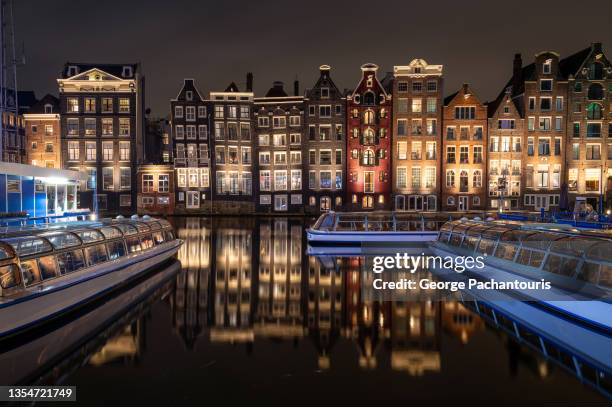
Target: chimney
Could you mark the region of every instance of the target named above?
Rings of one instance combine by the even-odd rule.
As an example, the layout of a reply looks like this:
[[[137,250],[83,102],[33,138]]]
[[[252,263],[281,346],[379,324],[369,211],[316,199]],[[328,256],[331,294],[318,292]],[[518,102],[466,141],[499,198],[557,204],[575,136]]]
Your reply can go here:
[[[513,64],[513,74],[512,81],[513,91],[515,91],[520,88],[520,84],[523,80],[522,75],[522,58],[520,53],[516,53],[514,57]]]
[[[253,90],[253,76],[252,72],[248,72],[246,75],[246,91],[248,92],[252,92]]]
[[[602,53],[602,43],[600,42],[596,42],[591,44],[592,51],[596,53]]]
[[[294,82],[294,96],[299,96],[299,81],[296,79]]]

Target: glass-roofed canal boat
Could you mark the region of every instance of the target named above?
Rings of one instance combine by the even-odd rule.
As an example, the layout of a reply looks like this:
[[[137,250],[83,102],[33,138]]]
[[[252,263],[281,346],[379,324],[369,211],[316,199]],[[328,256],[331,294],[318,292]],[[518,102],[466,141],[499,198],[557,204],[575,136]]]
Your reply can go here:
[[[378,244],[386,245],[420,243],[429,242],[437,239],[439,227],[447,221],[448,217],[442,218],[434,214],[428,215],[418,213],[381,211],[367,212],[337,212],[331,211],[321,215],[312,227],[307,230],[307,238],[310,252],[314,254],[339,252],[346,253],[352,248],[358,251],[363,245],[374,246]]]
[[[17,334],[74,310],[134,280],[175,255],[182,242],[176,237],[169,221],[145,217],[136,219],[111,219],[94,222],[71,222],[19,228],[6,228],[0,231],[0,339]]]
[[[441,227],[438,239],[430,244],[431,251],[438,256],[483,256],[484,268],[469,268],[463,273],[444,273],[448,278],[457,279],[475,278],[482,281],[513,282],[550,282],[550,290],[512,290],[513,299],[532,302],[540,308],[574,321],[580,325],[603,332],[608,336],[612,332],[612,241],[607,234],[568,228],[549,228],[541,224],[524,224],[498,221],[486,222],[467,220],[459,220],[446,223]],[[501,297],[494,294],[485,294],[494,300]]]

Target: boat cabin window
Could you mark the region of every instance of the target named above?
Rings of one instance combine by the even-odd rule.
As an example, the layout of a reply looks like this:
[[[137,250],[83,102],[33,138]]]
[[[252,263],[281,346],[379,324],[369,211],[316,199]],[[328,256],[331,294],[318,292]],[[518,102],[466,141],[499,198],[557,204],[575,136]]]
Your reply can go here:
[[[120,238],[123,236],[122,235],[121,231],[117,228],[111,226],[107,226],[99,229],[98,229],[104,236],[107,240],[110,239]]]
[[[12,253],[10,253],[9,249],[0,246],[0,260],[2,260],[9,259],[13,257]]]
[[[578,266],[579,262],[578,258],[563,256],[556,255],[551,253],[548,257],[546,262],[544,266],[544,270],[552,273],[557,274],[568,276],[572,276],[576,273]]]
[[[334,225],[334,216],[330,214],[326,214],[328,215],[324,215],[323,219],[319,225],[318,224],[318,229],[320,230],[324,230],[329,231],[327,230],[332,230]]]
[[[108,254],[109,256],[109,260],[114,260],[119,258],[123,256],[125,256],[126,252],[123,240],[118,240],[107,243]]]
[[[603,264],[601,266],[599,281],[598,284],[603,287],[608,289],[612,288],[612,266]]]
[[[38,259],[39,264],[39,268],[40,274],[43,280],[56,277],[58,276],[57,270],[57,266],[55,261],[55,257],[51,255],[52,256],[46,256]]]
[[[449,244],[453,246],[460,246],[462,240],[463,234],[461,233],[452,233],[450,239]]]
[[[157,222],[164,228],[170,228],[171,226],[169,222],[167,220],[163,219],[157,219]]]
[[[141,247],[140,240],[136,237],[130,237],[125,239],[127,248],[128,252],[128,253],[132,253],[136,252],[141,251]]]
[[[164,242],[164,237],[162,232],[160,231],[152,233],[152,236],[155,244],[158,245]]]
[[[514,260],[517,250],[517,246],[511,243],[503,242],[499,242],[494,254],[495,257],[511,261]]]
[[[118,228],[123,234],[124,235],[131,235],[136,234],[138,233],[137,229],[133,226],[129,224],[123,223],[116,223],[118,224],[113,224],[113,226]]]
[[[170,241],[175,239],[175,236],[173,231],[172,230],[169,230],[165,231],[165,241]]]
[[[23,261],[21,263],[22,272],[24,280],[26,287],[40,282],[42,279],[39,272],[38,263],[36,259],[29,260]]]
[[[75,234],[67,232],[62,233],[53,233],[40,235],[47,239],[52,245],[56,249],[61,249],[71,247],[78,246],[82,243]]]
[[[585,262],[576,277],[580,280],[594,284],[598,283],[600,267],[600,264],[586,261],[588,262]]]
[[[537,250],[532,250],[525,248],[521,248],[517,260],[518,263],[521,264],[537,268],[539,268],[541,264],[544,257],[545,253]]]
[[[487,239],[483,237],[481,237],[481,238],[478,249],[479,252],[488,255],[493,255],[493,252],[495,248],[496,240]]]
[[[107,261],[107,256],[106,249],[104,244],[97,244],[99,245],[89,246],[84,249],[88,264],[91,266],[98,264],[102,262]]]
[[[48,252],[52,251],[52,247],[50,243],[46,240],[39,237],[35,237],[30,236],[26,237],[19,237],[11,238],[4,240],[7,243],[13,247],[19,257],[22,257],[40,253]]]
[[[95,230],[86,230],[84,231],[79,231],[75,232],[83,242],[85,244],[104,240],[103,236],[99,231]]]
[[[336,228],[337,231],[365,231],[365,216],[356,216],[344,215],[339,217]]]
[[[17,286],[21,284],[21,275],[18,268],[17,264],[11,264],[4,266],[0,267],[0,286],[4,289],[9,289]]]
[[[144,234],[141,238],[141,246],[143,250],[153,247],[154,244],[152,236],[149,234],[145,235]]]
[[[85,263],[82,249],[78,250],[70,251],[58,254],[57,257],[58,266],[60,274],[68,274],[76,271],[84,267],[85,267]]]

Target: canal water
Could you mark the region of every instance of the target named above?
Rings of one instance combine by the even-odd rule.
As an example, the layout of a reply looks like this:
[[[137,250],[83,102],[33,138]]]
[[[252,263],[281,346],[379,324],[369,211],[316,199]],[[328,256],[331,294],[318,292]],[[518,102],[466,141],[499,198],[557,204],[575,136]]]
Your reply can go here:
[[[0,379],[3,383],[76,385],[78,402],[90,405],[237,405],[261,403],[268,405],[390,405],[396,403],[466,404],[492,402],[498,405],[610,405],[606,398],[545,357],[491,326],[458,302],[375,302],[364,299],[360,291],[360,262],[358,258],[318,258],[306,255],[305,228],[311,220],[296,218],[177,218],[173,220],[179,237],[184,240],[177,262],[161,265],[157,272],[74,318],[0,350]]]

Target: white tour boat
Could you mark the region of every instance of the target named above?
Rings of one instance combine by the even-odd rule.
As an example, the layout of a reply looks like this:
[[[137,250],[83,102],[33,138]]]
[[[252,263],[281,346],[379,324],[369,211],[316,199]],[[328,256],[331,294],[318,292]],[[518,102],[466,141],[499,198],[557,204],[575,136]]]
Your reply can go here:
[[[442,219],[434,215],[429,216],[419,213],[397,212],[348,212],[344,213],[331,211],[321,215],[312,227],[307,230],[307,239],[310,247],[323,247],[331,249],[361,248],[365,245],[374,246],[378,244],[387,245],[404,245],[414,243],[430,242],[437,239],[439,227],[449,218]]]
[[[462,274],[482,280],[533,282],[548,281],[552,287],[548,290],[513,290],[514,299],[536,302],[539,307],[589,327],[609,333],[612,332],[612,249],[612,240],[575,230],[546,230],[540,226],[536,228],[530,225],[509,224],[504,222],[481,222],[464,220],[449,222],[442,226],[437,241],[430,244],[430,248],[437,256],[483,256],[485,268],[469,268]],[[440,275],[443,271],[448,278],[459,278],[456,272],[436,270]]]
[[[137,278],[175,255],[182,242],[175,235],[169,221],[145,217],[131,220],[120,219],[91,222],[58,223],[52,226],[9,229],[0,234],[0,339],[19,333],[65,314],[86,304]]]

